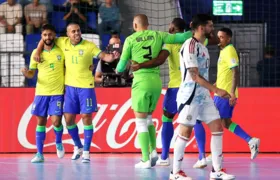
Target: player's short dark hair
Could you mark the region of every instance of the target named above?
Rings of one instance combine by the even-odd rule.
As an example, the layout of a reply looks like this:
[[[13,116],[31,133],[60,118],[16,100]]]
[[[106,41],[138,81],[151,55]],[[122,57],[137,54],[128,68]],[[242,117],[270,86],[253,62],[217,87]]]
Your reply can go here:
[[[186,23],[183,19],[179,18],[174,18],[172,22],[173,25],[180,31],[184,31],[186,28]]]
[[[42,26],[41,31],[42,32],[46,30],[50,30],[54,32],[55,34],[56,31],[54,26],[50,24],[46,24]]]
[[[206,14],[198,14],[194,16],[193,16],[192,20],[191,27],[193,30],[198,28],[200,26],[204,26],[209,22],[207,21],[212,21],[212,17],[210,15]]]
[[[233,35],[232,30],[230,28],[224,27],[219,30],[220,31],[221,31],[225,33],[230,37],[234,36]]]

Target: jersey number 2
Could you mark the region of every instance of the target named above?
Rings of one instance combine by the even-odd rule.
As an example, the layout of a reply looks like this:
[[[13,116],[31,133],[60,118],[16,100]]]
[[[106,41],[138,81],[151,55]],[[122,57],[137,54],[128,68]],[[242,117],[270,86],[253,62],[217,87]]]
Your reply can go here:
[[[142,47],[143,49],[148,50],[148,54],[145,54],[143,57],[143,58],[151,60],[152,58],[152,51],[151,46],[146,46],[148,47]]]

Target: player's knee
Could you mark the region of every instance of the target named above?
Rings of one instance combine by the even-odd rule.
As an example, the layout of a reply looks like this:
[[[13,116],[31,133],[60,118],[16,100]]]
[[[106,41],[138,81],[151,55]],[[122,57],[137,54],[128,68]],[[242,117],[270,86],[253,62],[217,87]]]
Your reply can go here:
[[[175,114],[170,113],[165,110],[163,110],[163,112],[164,116],[170,119],[173,119],[175,115]]]
[[[184,124],[180,124],[179,127],[179,135],[187,138],[190,138],[192,131],[193,127],[182,125]]]
[[[223,119],[222,118],[222,122],[223,128],[224,126],[227,130],[229,128],[231,123],[232,123],[231,119],[225,119],[227,118]]]
[[[57,119],[57,120],[53,122],[53,126],[57,127],[58,128],[62,125],[60,120]]]
[[[83,114],[81,115],[83,122],[83,124],[86,125],[91,125],[92,123],[92,114]]]
[[[136,129],[138,133],[144,132],[148,132],[148,127],[147,129],[148,124],[147,126],[147,120],[143,119],[138,119],[137,117],[135,121],[136,125]]]

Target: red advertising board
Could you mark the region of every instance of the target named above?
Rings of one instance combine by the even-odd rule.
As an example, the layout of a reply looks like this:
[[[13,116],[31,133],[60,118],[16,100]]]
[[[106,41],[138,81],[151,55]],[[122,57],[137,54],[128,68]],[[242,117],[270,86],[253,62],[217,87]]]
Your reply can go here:
[[[95,126],[95,130],[91,147],[91,152],[140,152],[137,140],[133,113],[131,109],[130,88],[96,88],[99,111],[93,115],[93,122]],[[251,135],[261,138],[260,152],[280,152],[280,144],[277,138],[280,125],[280,115],[279,111],[280,99],[280,89],[276,88],[241,88],[238,103],[234,112],[234,116],[233,120],[237,123]],[[36,152],[35,135],[36,119],[30,115],[32,103],[34,96],[34,89],[30,88],[0,88],[0,152]],[[224,140],[224,152],[249,152],[248,145],[242,140],[226,130],[225,129]],[[162,95],[156,110],[153,115],[153,119],[157,129],[157,147],[160,152],[161,146],[161,131],[162,125],[161,121],[162,107],[162,103],[165,90],[162,90]],[[55,152],[55,137],[50,120],[46,127],[47,135],[44,152]],[[66,129],[64,127],[63,142],[67,152],[73,151],[73,143]],[[197,152],[197,146],[194,138],[192,138],[185,152]],[[80,117],[78,115],[76,122],[79,128],[79,135],[83,141],[83,125]],[[207,127],[207,139],[206,150],[209,151],[209,147],[210,135]],[[178,125],[175,118],[174,127],[176,130]],[[171,147],[173,150],[173,143],[175,138],[173,138]]]

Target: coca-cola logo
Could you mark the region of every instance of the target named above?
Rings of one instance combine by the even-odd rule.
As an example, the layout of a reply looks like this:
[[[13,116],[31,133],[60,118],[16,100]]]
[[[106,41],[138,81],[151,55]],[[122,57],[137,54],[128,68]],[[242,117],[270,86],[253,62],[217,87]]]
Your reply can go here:
[[[106,138],[106,144],[112,151],[116,150],[125,151],[132,151],[124,148],[128,147],[126,146],[133,144],[133,148],[139,149],[138,139],[134,137],[138,136],[136,131],[133,114],[131,110],[131,99],[127,99],[121,106],[118,104],[98,104],[99,111],[94,115],[93,122],[95,126],[94,132],[94,136],[102,137],[100,140],[91,142],[91,146],[97,149],[102,152],[102,143],[103,145]],[[18,128],[17,135],[19,143],[25,148],[30,149],[36,149],[36,144],[29,141],[27,135],[28,131],[28,127],[32,118],[31,112],[32,104],[30,104],[23,114],[19,123]],[[153,121],[157,130],[157,148],[161,148],[161,129],[162,131],[161,115],[162,111],[159,109],[157,113],[153,114]],[[82,135],[84,130],[83,131],[83,126],[82,119],[77,120],[77,125],[79,129],[79,134]],[[63,137],[62,143],[69,144],[73,145],[73,141],[69,136],[65,136],[68,138]],[[44,147],[55,146],[55,138],[53,141],[48,143],[45,143]],[[175,134],[178,130],[179,127],[177,123],[177,119],[175,119],[173,123],[175,128]],[[68,134],[66,127],[64,117],[62,123],[64,127],[64,135]],[[51,126],[46,128],[46,134],[54,128]],[[173,148],[174,143],[176,135],[174,136],[171,143],[171,148]],[[193,142],[194,137],[188,142],[187,146]],[[162,90],[162,95],[165,95],[166,90]],[[159,103],[158,109],[162,107]],[[82,142],[85,140],[81,137]],[[125,137],[120,139],[117,137]],[[35,132],[32,132],[34,135],[35,137]],[[112,116],[110,119],[110,115]]]

